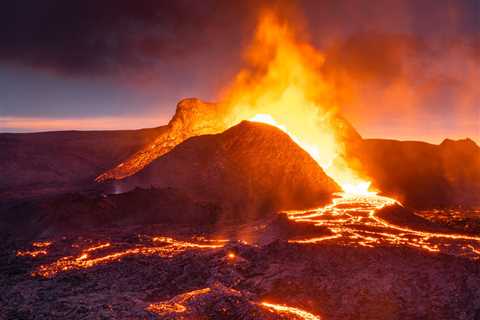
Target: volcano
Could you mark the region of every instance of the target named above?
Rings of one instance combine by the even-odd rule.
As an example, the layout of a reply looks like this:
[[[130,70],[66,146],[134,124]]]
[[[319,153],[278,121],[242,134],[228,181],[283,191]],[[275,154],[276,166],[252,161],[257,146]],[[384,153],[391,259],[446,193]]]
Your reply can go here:
[[[134,175],[122,180],[117,180],[97,186],[88,192],[71,192],[63,195],[62,189],[51,195],[29,199],[5,202],[2,225],[4,229],[30,237],[95,227],[105,227],[111,225],[127,225],[160,223],[212,225],[223,221],[238,222],[249,222],[275,215],[280,210],[316,207],[328,203],[332,198],[334,192],[340,191],[339,186],[325,174],[319,165],[287,135],[277,128],[259,123],[243,122],[220,134],[199,136],[188,139],[175,147],[171,151],[155,160]],[[90,187],[90,181],[84,188]]]
[[[4,289],[1,315],[8,319],[15,318],[87,317],[185,319],[206,317],[213,319],[358,319],[359,312],[367,319],[396,319],[434,316],[438,319],[456,319],[459,311],[466,315],[463,319],[475,319],[479,309],[471,297],[479,295],[480,273],[478,263],[480,248],[480,221],[474,205],[479,148],[473,141],[447,141],[437,146],[424,143],[363,139],[340,115],[328,119],[345,147],[342,157],[368,174],[375,186],[402,201],[373,193],[347,193],[297,141],[296,137],[277,124],[244,121],[223,130],[219,106],[190,99],[180,103],[176,114],[168,126],[134,132],[61,132],[2,136],[8,150],[22,150],[24,145],[40,148],[42,157],[29,163],[19,151],[6,154],[0,164],[7,172],[1,206],[2,254],[0,285]],[[12,174],[12,163],[25,169],[23,179]],[[41,292],[46,287],[61,304],[52,303]],[[102,148],[126,137],[134,137],[128,143]],[[70,165],[57,170],[55,163],[74,158]],[[56,140],[55,153],[46,141]],[[87,158],[96,155],[100,159],[93,163]],[[451,207],[460,202],[465,208]]]
[[[269,125],[247,122],[243,122],[217,135],[206,135],[191,138],[180,144],[164,156],[153,161],[142,170],[134,175],[115,184],[115,189],[127,190],[136,187],[171,187],[185,190],[198,199],[217,202],[226,206],[225,210],[233,215],[241,216],[247,214],[277,211],[281,209],[292,209],[318,206],[329,201],[333,193],[341,190],[338,186],[305,151],[298,147],[285,133]]]
[[[442,319],[480,320],[480,147],[470,139],[455,141],[447,139],[438,146],[424,142],[364,139],[341,113],[343,92],[325,69],[326,57],[302,37],[285,21],[269,10],[261,14],[253,39],[245,54],[245,65],[219,96],[219,104],[191,98],[180,101],[169,124],[157,128],[127,131],[57,132],[0,135],[0,319],[134,319],[345,320]]]

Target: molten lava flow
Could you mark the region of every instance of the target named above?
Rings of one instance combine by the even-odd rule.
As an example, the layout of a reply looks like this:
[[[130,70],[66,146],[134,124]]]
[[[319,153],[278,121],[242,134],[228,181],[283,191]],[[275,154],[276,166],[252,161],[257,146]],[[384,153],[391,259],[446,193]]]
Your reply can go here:
[[[46,241],[42,242],[33,242],[31,245],[37,249],[29,250],[20,250],[16,252],[16,256],[24,257],[26,256],[35,257],[48,254],[48,252],[46,248],[50,246],[53,242]]]
[[[308,223],[329,228],[332,234],[324,237],[288,241],[292,243],[317,243],[336,239],[336,243],[352,246],[374,247],[380,245],[408,246],[432,252],[442,252],[450,254],[469,257],[475,259],[480,258],[480,237],[457,234],[448,234],[420,231],[391,224],[376,216],[376,212],[384,207],[393,205],[397,202],[390,198],[373,194],[369,195],[354,195],[345,193],[334,199],[332,204],[314,210],[298,211],[287,211],[288,218],[297,222]]]
[[[42,265],[32,274],[44,277],[54,277],[57,273],[71,270],[91,268],[98,265],[105,264],[117,261],[127,256],[138,255],[150,256],[151,255],[157,255],[166,258],[170,258],[189,250],[214,249],[224,247],[224,240],[205,240],[205,242],[193,242],[181,241],[166,237],[154,237],[152,240],[152,245],[136,245],[132,247],[124,248],[120,248],[109,243],[102,243],[92,246],[84,248],[77,256],[69,256],[61,258],[51,263]]]
[[[172,313],[182,313],[188,310],[185,305],[189,300],[197,296],[207,294],[212,290],[209,288],[205,288],[197,290],[187,292],[178,296],[170,300],[152,304],[151,304],[145,309],[151,312],[160,315],[164,315]]]
[[[299,40],[293,31],[287,24],[282,22],[271,12],[267,12],[261,17],[252,46],[247,54],[249,66],[238,74],[234,83],[226,93],[226,98],[232,110],[228,124],[234,125],[243,120],[263,122],[276,126],[285,132],[315,159],[328,175],[340,185],[345,192],[367,194],[370,183],[361,177],[348,166],[343,157],[344,140],[349,138],[347,125],[340,120],[334,100],[334,89],[322,76],[322,68],[325,58],[310,45]]]
[[[260,305],[267,308],[273,312],[284,314],[291,316],[293,316],[306,320],[318,320],[322,319],[320,317],[305,311],[301,309],[282,305],[264,302]]]
[[[42,255],[47,255],[47,250],[20,250],[16,252],[16,256],[25,257],[25,256],[36,257]]]

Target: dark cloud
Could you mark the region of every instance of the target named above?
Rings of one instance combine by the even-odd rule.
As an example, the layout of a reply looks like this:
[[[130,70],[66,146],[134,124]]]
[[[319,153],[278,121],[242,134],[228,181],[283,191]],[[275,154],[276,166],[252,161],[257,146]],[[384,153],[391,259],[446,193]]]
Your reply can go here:
[[[411,137],[413,131],[423,137],[448,135],[458,137],[460,133],[477,139],[480,133],[478,123],[480,115],[480,92],[477,87],[480,77],[480,63],[475,39],[471,35],[439,41],[419,35],[370,32],[354,34],[337,42],[326,51],[327,57],[324,67],[326,75],[331,82],[335,83],[338,102],[342,107],[342,111],[366,136],[379,135],[379,131],[391,136]]]
[[[326,54],[325,75],[338,86],[338,98],[342,111],[365,135],[377,125],[379,132],[386,130],[384,124],[395,120],[398,126],[388,125],[397,135],[404,136],[404,130],[420,132],[429,126],[441,129],[450,128],[469,136],[478,135],[480,64],[480,0],[266,0],[40,0],[4,0],[0,6],[0,65],[4,68],[0,80],[0,96],[7,97],[0,102],[1,114],[80,114],[146,112],[159,106],[173,106],[180,99],[189,95],[211,100],[231,79],[241,67],[242,53],[252,36],[258,13],[265,7],[274,8],[309,41]],[[126,99],[125,85],[142,97],[141,102],[120,103]],[[71,102],[90,95],[92,99],[80,106]],[[60,99],[51,98],[51,91],[68,95]],[[110,89],[91,81],[92,76],[109,85]],[[51,82],[40,80],[45,74],[56,79]]]
[[[74,0],[70,1],[46,0],[38,1],[18,0],[2,3],[0,10],[0,60],[20,63],[38,67],[44,67],[67,73],[114,73],[131,68],[150,66],[159,61],[167,62],[173,59],[180,59],[192,54],[200,47],[207,48],[221,36],[223,42],[238,44],[242,29],[249,16],[249,5],[245,2],[231,2],[211,0],[196,1],[192,0],[169,1],[147,0],[132,1],[128,0]],[[229,41],[225,41],[225,32],[228,36]]]
[[[345,73],[354,78],[361,81],[370,80],[392,81],[396,79],[404,73],[404,63],[420,54],[426,54],[429,50],[425,43],[417,37],[403,34],[358,33],[351,36],[342,41],[336,43],[328,49],[325,69],[331,73]]]
[[[375,47],[375,34],[386,32],[407,33],[429,37],[434,36],[454,39],[470,33],[477,34],[479,26],[480,0],[451,1],[447,0],[357,1],[348,0],[298,1],[276,0],[272,1],[180,0],[173,1],[151,0],[41,0],[5,0],[0,7],[0,61],[45,68],[67,74],[116,74],[153,68],[159,64],[168,64],[185,61],[194,56],[210,50],[216,50],[210,59],[217,59],[220,53],[229,58],[238,58],[231,52],[239,52],[246,37],[250,36],[259,7],[274,7],[286,14],[297,11],[306,17],[308,27],[314,41],[322,45],[328,40],[346,37],[358,32],[363,33],[363,38],[357,41],[367,41],[371,46],[362,46],[369,52],[357,52],[361,60],[363,55],[374,56],[381,60],[381,50]],[[392,64],[387,72],[397,72]],[[359,48],[354,42],[352,47]],[[357,63],[353,60],[346,63]]]

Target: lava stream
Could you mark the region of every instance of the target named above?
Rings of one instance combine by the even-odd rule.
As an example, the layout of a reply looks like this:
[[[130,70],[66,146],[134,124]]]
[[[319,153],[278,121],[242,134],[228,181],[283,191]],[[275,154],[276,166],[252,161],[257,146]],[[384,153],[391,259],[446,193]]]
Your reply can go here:
[[[344,193],[340,193],[338,198],[334,199],[332,203],[324,207],[312,210],[300,211],[287,211],[288,218],[297,222],[310,223],[315,225],[327,227],[333,235],[316,238],[288,241],[292,243],[316,243],[335,239],[339,243],[352,246],[374,247],[380,245],[386,245],[409,246],[432,252],[441,252],[456,255],[471,257],[476,259],[480,258],[480,237],[457,234],[449,234],[421,231],[395,225],[375,216],[379,209],[399,203],[394,199],[374,194],[364,195],[359,195]]]
[[[161,316],[166,316],[178,313],[184,313],[190,310],[188,305],[193,299],[211,293],[212,289],[207,287],[205,288],[187,292],[180,294],[169,300],[159,302],[150,304],[147,306],[146,310]],[[295,319],[299,318],[305,320],[320,320],[320,317],[301,309],[284,305],[262,302],[263,303],[258,303],[258,305],[269,310],[270,312],[289,316],[289,318],[293,316]],[[235,290],[227,289],[232,292],[236,292]]]
[[[320,317],[303,310],[298,308],[290,307],[285,305],[275,304],[265,302],[261,302],[261,306],[265,307],[274,312],[282,314],[286,314],[295,316],[305,320],[321,320],[321,318]]]
[[[204,240],[200,242],[190,242],[177,240],[167,237],[155,237],[151,239],[151,243],[131,246],[126,248],[117,245],[113,245],[109,242],[96,244],[85,248],[76,256],[69,256],[63,257],[53,262],[41,265],[34,271],[32,275],[49,278],[66,271],[91,268],[100,265],[118,261],[127,256],[139,255],[148,256],[155,255],[166,258],[170,258],[189,250],[195,250],[216,249],[224,246],[226,240]],[[18,251],[16,256],[30,256],[35,257],[41,254],[27,251]],[[42,254],[47,255],[47,250],[42,250]]]
[[[43,242],[33,242],[32,245],[35,249],[29,250],[20,250],[16,252],[16,255],[22,257],[30,256],[31,257],[35,257],[48,254],[48,250],[46,249],[53,243],[49,241],[45,241]]]
[[[171,313],[182,313],[188,310],[185,303],[196,296],[203,295],[208,293],[212,290],[209,288],[202,289],[187,292],[176,297],[170,300],[151,304],[145,309],[159,315],[163,315]]]

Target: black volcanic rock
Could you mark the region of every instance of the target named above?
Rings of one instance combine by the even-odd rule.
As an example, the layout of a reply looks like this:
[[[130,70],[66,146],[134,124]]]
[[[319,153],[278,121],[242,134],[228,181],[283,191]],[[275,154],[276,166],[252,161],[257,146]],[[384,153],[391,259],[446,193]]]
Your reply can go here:
[[[64,257],[78,257],[81,249],[104,243],[111,243],[111,247],[88,253],[95,257],[101,257],[128,249],[157,246],[150,237],[167,236],[192,241],[191,237],[173,236],[174,227],[161,230],[116,228],[97,230],[79,235],[53,238],[47,254],[36,258],[15,256],[15,249],[29,249],[29,244],[18,247],[13,244],[0,253],[0,288],[0,319],[226,319],[250,320],[285,319],[303,319],[290,314],[273,313],[261,307],[260,302],[265,301],[299,308],[329,320],[397,320],[404,319],[475,320],[480,313],[480,263],[465,258],[434,253],[409,247],[384,246],[366,247],[328,243],[302,245],[279,241],[266,245],[251,245],[231,242],[220,248],[209,250],[192,249],[174,256],[148,255],[134,255],[88,268],[80,268],[62,272],[51,278],[32,277],[32,273],[41,265],[48,264]],[[185,306],[160,314],[149,311],[148,306],[166,301],[166,306]],[[184,299],[186,293],[210,287],[209,292]],[[232,253],[236,255],[232,260],[227,256]]]
[[[462,205],[480,205],[480,147],[469,139],[455,141],[447,139],[439,145],[435,145],[423,142],[386,140],[376,139],[365,139],[349,146],[350,162],[358,165],[358,169],[363,172],[372,179],[374,186],[386,194],[394,196],[405,204],[417,208],[444,207]]]
[[[229,213],[236,217],[246,217],[252,214],[256,216],[280,209],[288,209],[318,206],[330,200],[332,193],[340,189],[334,181],[327,176],[316,162],[306,152],[293,142],[287,134],[272,126],[245,121],[220,134],[200,136],[188,139],[135,175],[121,181],[116,181],[118,188],[125,190],[135,187],[172,187],[187,191],[194,198],[219,203],[225,213]]]
[[[204,226],[213,225],[218,221],[220,214],[220,208],[211,203],[203,201],[195,201],[182,191],[170,188],[160,189],[136,189],[129,192],[120,194],[104,195],[80,193],[69,193],[42,199],[27,200],[10,206],[1,212],[0,232],[12,232],[19,238],[27,239],[76,232],[84,230],[114,226],[149,225],[164,223],[175,225]]]

